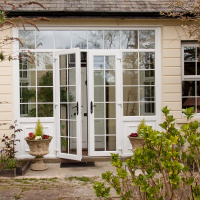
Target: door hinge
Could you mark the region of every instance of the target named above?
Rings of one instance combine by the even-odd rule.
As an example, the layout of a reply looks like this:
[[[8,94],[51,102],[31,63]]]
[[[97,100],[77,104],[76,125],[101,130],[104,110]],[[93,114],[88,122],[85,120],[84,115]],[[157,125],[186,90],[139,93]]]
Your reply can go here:
[[[55,153],[56,155],[59,150],[57,149],[55,149]]]
[[[117,57],[117,61],[118,59],[121,63],[121,57]]]
[[[54,57],[54,62],[56,62],[57,58],[58,57]]]
[[[85,82],[85,85],[87,85],[87,79]]]

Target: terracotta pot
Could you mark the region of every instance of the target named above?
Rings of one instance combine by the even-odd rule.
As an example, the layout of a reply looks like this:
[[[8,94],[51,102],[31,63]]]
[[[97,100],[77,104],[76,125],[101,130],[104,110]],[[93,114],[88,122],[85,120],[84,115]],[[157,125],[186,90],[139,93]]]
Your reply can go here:
[[[132,146],[132,151],[135,151],[139,146],[142,147],[145,145],[145,139],[144,138],[132,137],[128,136],[129,139]]]
[[[49,153],[49,143],[51,142],[52,138],[52,137],[48,139],[38,140],[31,140],[27,138],[25,138],[26,141],[29,146],[30,149],[29,154],[35,156],[35,160],[36,162],[32,164],[30,168],[33,170],[44,170],[48,168],[46,164],[43,161],[44,157],[43,156]]]

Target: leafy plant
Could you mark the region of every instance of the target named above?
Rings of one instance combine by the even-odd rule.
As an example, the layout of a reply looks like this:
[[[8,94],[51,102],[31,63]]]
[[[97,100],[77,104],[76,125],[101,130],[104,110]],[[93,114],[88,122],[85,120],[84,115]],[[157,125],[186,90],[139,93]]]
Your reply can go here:
[[[15,160],[13,159],[15,158],[11,158],[9,159],[8,160],[7,165],[2,168],[5,169],[15,169],[17,166],[17,164]]]
[[[35,135],[35,137],[40,136],[42,137],[44,133],[43,129],[43,125],[41,123],[39,119],[38,120],[36,124],[34,137]]]
[[[109,171],[102,173],[103,183],[98,182],[94,184],[94,188],[96,195],[102,199],[109,199],[109,192],[111,187],[113,187],[118,195],[124,200],[137,198],[141,200],[152,200],[156,199],[159,200],[166,199],[170,200],[179,199],[193,199],[195,200],[200,199],[200,187],[198,177],[200,172],[199,169],[200,158],[199,154],[200,144],[200,133],[197,131],[200,126],[197,121],[189,122],[193,115],[193,108],[187,108],[183,111],[186,115],[188,123],[183,125],[180,130],[176,129],[173,116],[168,114],[170,110],[165,106],[162,110],[165,117],[165,121],[159,125],[163,128],[164,132],[160,132],[152,129],[152,127],[144,125],[142,129],[140,129],[142,135],[145,140],[145,146],[137,148],[133,153],[131,159],[127,159],[123,164],[118,154],[111,154],[112,159],[111,164],[116,167],[116,175]],[[183,150],[187,141],[189,145],[188,148]],[[138,169],[142,170],[138,176],[137,173]],[[197,166],[198,172],[195,172],[195,166]],[[105,182],[109,184],[109,188],[105,184]]]

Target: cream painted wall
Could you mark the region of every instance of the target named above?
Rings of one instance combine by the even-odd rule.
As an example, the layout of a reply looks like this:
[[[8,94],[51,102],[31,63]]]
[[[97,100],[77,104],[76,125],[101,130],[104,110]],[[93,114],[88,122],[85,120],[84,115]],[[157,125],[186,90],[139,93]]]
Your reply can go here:
[[[0,102],[2,102],[0,105],[0,123],[13,123],[13,101],[12,88],[13,84],[12,69],[12,61],[4,60],[6,61],[0,61]],[[7,125],[2,125],[4,126],[0,126],[0,140],[2,139],[4,134],[9,135],[12,133],[12,130],[9,130],[9,126]],[[4,31],[3,30],[3,34],[1,31],[0,41],[6,37],[6,36],[11,37],[12,35],[12,30],[9,29]],[[11,53],[12,46],[13,45],[9,44],[4,46],[3,47],[2,51],[7,55]],[[4,145],[1,141],[0,144],[0,150]]]

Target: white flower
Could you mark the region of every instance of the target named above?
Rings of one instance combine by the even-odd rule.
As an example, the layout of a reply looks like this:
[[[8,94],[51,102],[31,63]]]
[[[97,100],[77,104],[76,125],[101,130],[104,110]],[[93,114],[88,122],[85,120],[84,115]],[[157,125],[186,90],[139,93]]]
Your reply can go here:
[[[37,136],[36,135],[35,140],[42,140],[42,137],[41,136]]]

